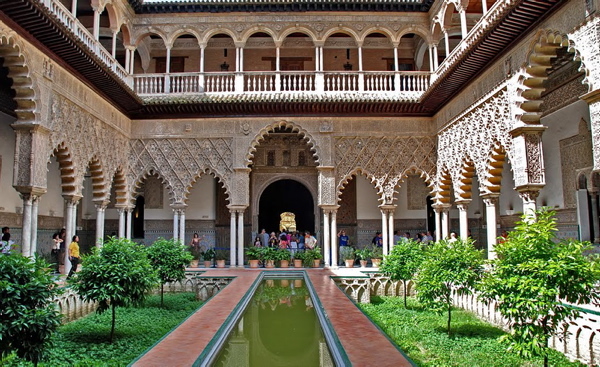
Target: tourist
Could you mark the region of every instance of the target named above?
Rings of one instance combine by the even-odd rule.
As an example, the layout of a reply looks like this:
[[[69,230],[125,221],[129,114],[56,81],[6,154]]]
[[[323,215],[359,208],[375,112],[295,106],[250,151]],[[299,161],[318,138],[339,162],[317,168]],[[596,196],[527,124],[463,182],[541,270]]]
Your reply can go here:
[[[301,232],[296,232],[297,237],[298,241],[298,249],[300,250],[304,250],[305,248],[305,239],[304,234],[300,233]]]
[[[290,236],[290,251],[292,255],[293,256],[296,252],[298,248],[298,239],[297,234],[296,232],[292,232]]]
[[[404,237],[400,235],[398,230],[395,230],[393,236],[393,245],[395,245],[402,241],[404,241]]]
[[[435,241],[434,240],[432,234],[430,231],[426,231],[428,232],[424,233],[422,241],[425,244]]]
[[[376,234],[374,238],[372,240],[372,244],[377,247],[381,247],[383,246],[383,242],[382,233],[380,232],[376,232]]]
[[[311,250],[315,248],[317,244],[317,241],[315,237],[310,234],[311,233],[307,231],[305,234],[304,238],[305,248]]]
[[[69,246],[68,250],[69,260],[71,263],[71,269],[67,277],[68,280],[77,270],[78,264],[79,266],[80,260],[79,238],[76,234],[72,239],[72,243]]]
[[[254,245],[256,247],[262,247],[262,242],[259,235],[255,238]]]
[[[449,237],[448,242],[454,242],[458,241],[457,235],[456,232],[452,231],[450,234],[450,239]]]
[[[10,228],[8,227],[3,227],[2,230],[2,241],[7,242],[11,241],[10,240]]]
[[[282,249],[288,249],[289,245],[289,244],[286,233],[282,233],[280,236],[279,244],[279,248]]]
[[[498,243],[502,243],[506,242],[508,238],[508,234],[507,231],[503,230],[501,233],[501,235],[498,239]]]
[[[190,247],[199,249],[200,247],[200,239],[198,233],[194,233],[190,243]]]
[[[55,259],[56,268],[56,272],[59,273],[60,255],[60,251],[61,245],[63,241],[60,237],[60,236],[59,232],[57,232],[53,234],[52,239],[53,240],[51,252],[52,257]]]
[[[59,237],[61,240],[60,244],[59,257],[59,265],[64,265],[65,261],[66,243],[66,230],[65,228],[61,228],[59,232]]]
[[[338,236],[338,240],[340,251],[339,249],[338,253],[341,258],[342,253],[341,248],[344,247],[349,246],[349,238],[346,234],[345,230],[340,230],[337,235]],[[338,263],[337,266],[339,263],[339,261],[342,260],[346,260],[344,259],[337,259]]]
[[[276,236],[275,232],[271,232],[268,242],[268,246],[271,247],[275,248],[278,247],[278,242],[279,242],[277,237]]]
[[[260,234],[261,242],[263,247],[267,247],[269,243],[269,239],[270,237],[268,233],[267,233],[265,229],[262,229]]]

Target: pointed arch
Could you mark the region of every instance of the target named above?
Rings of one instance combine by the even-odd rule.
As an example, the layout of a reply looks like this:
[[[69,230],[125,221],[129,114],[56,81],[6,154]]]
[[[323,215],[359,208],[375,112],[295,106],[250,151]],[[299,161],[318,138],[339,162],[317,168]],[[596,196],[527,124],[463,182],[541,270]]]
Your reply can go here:
[[[540,31],[534,42],[529,48],[530,52],[526,63],[517,75],[517,86],[516,90],[518,98],[515,99],[518,109],[516,118],[527,124],[540,124],[541,116],[541,112],[540,107],[543,102],[541,98],[546,89],[544,82],[548,77],[547,70],[552,67],[552,60],[558,57],[558,50],[565,47],[569,52],[573,53],[573,61],[577,61],[581,62],[580,71],[583,71],[586,76],[583,82],[588,84],[587,77],[588,73],[583,61],[573,42],[570,42],[567,35],[558,32],[545,30]]]
[[[88,167],[92,182],[92,201],[102,201],[106,199],[108,195],[107,190],[107,186],[105,178],[104,170],[100,160],[95,154],[88,164],[87,168]]]
[[[336,195],[335,202],[338,203],[341,201],[341,197],[343,190],[348,183],[355,177],[362,176],[366,177],[374,186],[377,190],[378,200],[383,202],[383,188],[378,181],[373,173],[368,170],[361,167],[356,167],[351,171],[341,178],[337,185],[336,190]]]
[[[437,181],[437,185],[435,191],[435,201],[438,203],[447,204],[451,204],[452,199],[451,195],[452,187],[452,178],[450,173],[447,168],[442,168],[438,176]]]
[[[320,165],[320,161],[319,148],[313,136],[307,131],[295,123],[284,120],[282,120],[266,126],[262,128],[252,141],[245,159],[246,166],[251,165],[257,147],[264,138],[264,137],[278,128],[289,129],[293,132],[302,136],[306,139],[317,165]]]
[[[76,195],[78,192],[76,184],[75,167],[70,151],[64,143],[62,143],[54,149],[53,153],[59,165],[61,179],[61,183],[62,195]]]
[[[472,190],[473,178],[476,172],[476,167],[472,160],[468,159],[463,162],[463,163],[458,175],[454,188],[456,200],[472,200]]]
[[[128,195],[127,182],[125,173],[122,167],[118,167],[114,174],[112,181],[112,187],[114,188],[115,196],[114,200],[117,206],[126,206],[133,201],[131,195]]]
[[[4,67],[8,68],[8,77],[13,80],[12,90],[16,91],[14,99],[16,103],[15,113],[18,119],[18,123],[28,123],[37,124],[40,120],[38,106],[41,106],[38,100],[40,94],[32,76],[30,70],[31,65],[29,61],[31,58],[26,54],[24,46],[18,41],[15,35],[11,34],[0,34],[0,58],[4,59]]]
[[[483,194],[500,194],[502,177],[507,154],[503,146],[499,142],[495,142],[487,158],[486,165],[486,171],[483,180],[480,181],[480,192]]]
[[[175,204],[175,194],[173,185],[169,182],[157,168],[153,166],[147,166],[146,169],[136,176],[133,182],[127,199],[125,204],[134,204],[137,197],[144,183],[149,176],[156,176],[167,189],[168,189],[170,202]]]
[[[221,184],[225,192],[226,200],[231,203],[231,197],[232,197],[231,193],[230,188],[227,181],[216,171],[210,167],[206,167],[195,175],[192,180],[184,189],[183,196],[183,200],[186,202],[193,186],[201,177],[205,175],[209,175],[215,178],[217,182]]]

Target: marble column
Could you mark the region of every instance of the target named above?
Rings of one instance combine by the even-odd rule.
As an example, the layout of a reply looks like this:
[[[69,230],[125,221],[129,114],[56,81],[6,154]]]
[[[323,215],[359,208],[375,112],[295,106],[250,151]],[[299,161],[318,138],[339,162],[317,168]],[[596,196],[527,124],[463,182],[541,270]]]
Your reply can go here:
[[[181,208],[179,214],[179,233],[178,231],[179,238],[182,244],[186,245],[187,244],[185,236],[185,209]]]
[[[238,258],[237,265],[238,267],[243,268],[244,266],[244,209],[240,209],[238,212],[238,226],[237,230],[238,234],[238,254],[237,260]]]
[[[329,267],[331,263],[331,254],[330,231],[329,210],[323,210],[323,239],[324,243],[323,247],[324,255],[324,266]]]
[[[442,239],[445,239],[449,237],[449,232],[450,220],[449,213],[451,206],[452,205],[445,205],[441,207],[441,224],[442,234],[441,232]]]
[[[450,52],[449,36],[447,31],[444,31],[445,48],[446,54],[446,59],[449,56]]]
[[[339,264],[338,261],[339,256],[338,251],[339,247],[337,237],[337,210],[331,210],[330,218],[331,222],[331,247],[332,245],[331,258],[332,258],[331,263],[332,268],[337,269]]]
[[[232,209],[230,211],[230,268],[232,268],[236,266],[236,215],[236,210]]]
[[[487,238],[487,258],[492,259],[496,258],[495,250],[494,249],[497,242],[497,216],[496,207],[498,203],[498,195],[487,195],[482,197],[484,203],[486,207],[486,216]]]
[[[75,220],[76,212],[76,208],[79,198],[68,197],[70,198],[65,198],[66,205],[65,222],[66,240],[65,238],[64,269],[64,274],[68,274],[71,268],[71,264],[69,258],[68,249],[73,237],[76,233]]]
[[[31,256],[35,256],[37,249],[37,240],[38,220],[39,202],[42,197],[35,195],[32,199],[32,207],[31,230]]]
[[[93,15],[93,36],[96,41],[99,41],[99,37],[100,19],[100,14],[101,12],[99,8],[95,7],[93,7],[94,14]]]
[[[132,237],[132,214],[133,208],[127,208],[126,211],[127,220],[126,221],[126,239],[131,239]]]
[[[437,46],[435,43],[432,48],[433,60],[434,70],[437,70],[439,65],[438,54]]]
[[[436,242],[441,240],[442,236],[441,235],[442,230],[441,223],[441,208],[438,206],[434,206],[435,222],[435,240]]]
[[[119,31],[120,30],[112,30],[112,39],[111,56],[114,58],[116,58],[116,47],[117,35]]]
[[[436,71],[435,70],[433,62],[433,54],[432,45],[429,45],[428,48],[429,61],[430,71],[432,72]]]
[[[462,200],[456,202],[459,213],[460,236],[461,239],[466,240],[468,237],[468,207],[471,201],[472,200]]]
[[[77,6],[78,0],[72,0],[71,10],[73,17],[77,18]]]
[[[96,247],[102,247],[104,240],[104,235],[105,215],[105,211],[107,207],[107,202],[100,202],[95,204],[96,210]]]
[[[385,253],[387,252],[386,248],[388,243],[388,233],[387,226],[388,222],[387,209],[379,208],[381,209],[382,221],[382,226],[381,230],[382,236],[382,252]]]
[[[461,29],[462,39],[464,40],[467,36],[468,33],[467,26],[466,11],[463,9],[462,8],[459,12],[461,23]]]
[[[29,257],[32,256],[31,249],[32,210],[32,206],[33,196],[30,194],[20,194],[23,201],[22,226],[22,232],[21,249],[23,256]]]
[[[389,208],[388,215],[388,245],[384,246],[384,250],[383,255],[387,255],[392,251],[394,244],[395,246],[394,239],[394,211],[396,210],[390,209]]]
[[[179,238],[178,232],[179,228],[179,210],[177,209],[173,209],[173,240],[178,242]]]
[[[537,209],[536,201],[539,194],[539,190],[520,190],[519,194],[523,202],[523,213],[527,216],[535,216],[535,212]]]
[[[486,16],[484,15],[486,14],[488,10],[487,5],[487,0],[483,0],[481,1],[482,5],[482,15]]]
[[[125,208],[117,208],[117,209],[119,216],[119,224],[118,237],[121,238],[125,238],[125,219],[126,221],[125,214]]]

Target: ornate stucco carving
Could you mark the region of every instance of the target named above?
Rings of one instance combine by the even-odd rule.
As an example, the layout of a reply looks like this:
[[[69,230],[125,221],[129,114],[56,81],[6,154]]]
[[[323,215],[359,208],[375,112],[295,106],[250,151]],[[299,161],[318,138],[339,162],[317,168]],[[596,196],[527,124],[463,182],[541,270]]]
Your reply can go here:
[[[414,171],[421,173],[425,176],[425,180],[429,183],[435,172],[437,159],[435,137],[390,137],[354,136],[352,137],[336,137],[334,141],[337,198],[339,198],[342,188],[351,177],[359,172],[364,173],[374,184],[385,204],[393,204],[396,184],[408,173]]]
[[[109,125],[98,119],[81,107],[75,104],[60,94],[55,94],[51,101],[51,108],[49,122],[49,126],[51,133],[49,142],[42,154],[47,160],[59,146],[68,151],[73,165],[73,179],[76,190],[73,194],[80,195],[84,176],[89,163],[93,160],[97,160],[102,168],[100,172],[106,181],[103,182],[105,195],[109,196],[112,179],[120,168],[122,169],[127,156],[128,146],[128,140],[126,136]]]
[[[442,170],[449,172],[457,197],[463,193],[460,175],[466,163],[473,162],[479,179],[481,193],[493,191],[489,186],[495,185],[489,180],[496,175],[491,172],[490,162],[493,154],[499,147],[507,153],[511,162],[515,160],[510,132],[513,120],[510,106],[509,93],[505,90],[500,90],[451,123],[438,134],[438,167]]]
[[[164,182],[169,189],[170,193],[171,204],[184,203],[193,184],[200,175],[207,172],[216,176],[223,184],[227,193],[230,193],[232,170],[232,138],[191,139],[174,138],[176,139],[140,139],[132,140],[129,145],[130,153],[129,158],[128,181],[139,185],[145,176],[152,172],[158,175]]]

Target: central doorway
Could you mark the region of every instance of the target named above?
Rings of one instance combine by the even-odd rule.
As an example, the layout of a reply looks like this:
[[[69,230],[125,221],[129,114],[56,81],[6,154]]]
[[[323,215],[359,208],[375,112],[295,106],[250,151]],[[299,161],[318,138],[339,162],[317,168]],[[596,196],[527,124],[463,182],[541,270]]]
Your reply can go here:
[[[280,214],[284,212],[291,212],[295,214],[296,227],[298,231],[309,231],[315,234],[315,223],[314,200],[309,190],[302,184],[294,180],[284,179],[272,183],[265,189],[261,195],[259,203],[259,214],[258,218],[259,230],[264,228],[269,233],[279,231]]]

